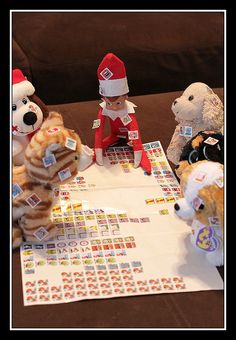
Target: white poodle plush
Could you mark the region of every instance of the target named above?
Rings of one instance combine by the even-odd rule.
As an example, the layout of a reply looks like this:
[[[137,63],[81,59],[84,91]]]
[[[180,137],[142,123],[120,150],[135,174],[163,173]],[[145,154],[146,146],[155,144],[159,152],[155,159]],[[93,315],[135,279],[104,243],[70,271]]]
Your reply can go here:
[[[182,150],[185,144],[200,131],[207,130],[213,130],[216,132],[224,133],[224,119],[223,104],[220,99],[207,84],[200,82],[196,82],[188,86],[180,97],[174,100],[171,108],[175,116],[175,120],[178,122],[166,153],[168,158],[173,164],[178,165]]]
[[[201,252],[205,253],[208,261],[215,266],[219,266],[223,265],[223,245],[224,223],[224,189],[223,184],[224,168],[223,164],[206,160],[202,160],[192,164],[185,168],[180,179],[180,184],[183,197],[177,200],[174,206],[175,212],[178,217],[188,222],[192,226],[191,241],[195,248]]]

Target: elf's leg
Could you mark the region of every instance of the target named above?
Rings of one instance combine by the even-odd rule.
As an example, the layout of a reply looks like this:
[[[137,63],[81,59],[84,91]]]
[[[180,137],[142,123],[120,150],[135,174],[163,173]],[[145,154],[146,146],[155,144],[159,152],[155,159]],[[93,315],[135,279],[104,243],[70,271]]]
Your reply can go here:
[[[119,139],[120,138],[115,135],[112,134],[104,138],[102,142],[103,146],[103,151],[104,151],[112,144],[113,144],[119,140]]]
[[[147,174],[150,175],[152,170],[150,160],[149,160],[145,151],[146,150],[142,150],[142,156],[141,160],[140,165]]]

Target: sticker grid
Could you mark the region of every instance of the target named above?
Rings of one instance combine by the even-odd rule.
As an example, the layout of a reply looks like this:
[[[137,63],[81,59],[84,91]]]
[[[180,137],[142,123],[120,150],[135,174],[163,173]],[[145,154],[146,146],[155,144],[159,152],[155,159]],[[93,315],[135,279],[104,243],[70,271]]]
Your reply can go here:
[[[164,276],[160,275],[155,276],[145,267],[147,264],[139,253],[139,246],[135,237],[135,227],[151,228],[152,223],[147,211],[155,209],[161,220],[165,220],[170,213],[169,208],[180,196],[180,187],[165,157],[161,144],[157,141],[143,145],[152,165],[152,177],[158,188],[156,197],[143,197],[143,205],[147,210],[137,210],[137,215],[130,215],[126,212],[119,212],[115,209],[109,212],[104,209],[88,209],[87,201],[75,200],[75,195],[80,192],[96,189],[96,184],[93,180],[87,181],[85,177],[78,174],[70,183],[54,189],[54,196],[59,199],[52,210],[51,219],[57,226],[57,235],[53,241],[38,244],[24,243],[21,248],[21,259],[23,294],[25,305],[60,303],[95,298],[106,298],[118,296],[123,296],[184,291],[192,291],[189,287],[189,279],[183,277],[170,270],[169,275]],[[107,149],[105,155],[111,165],[120,165],[121,175],[125,177],[134,172],[133,165],[133,151],[130,146],[124,147],[114,147]],[[124,236],[122,230],[133,230]],[[144,213],[141,217],[140,212]]]

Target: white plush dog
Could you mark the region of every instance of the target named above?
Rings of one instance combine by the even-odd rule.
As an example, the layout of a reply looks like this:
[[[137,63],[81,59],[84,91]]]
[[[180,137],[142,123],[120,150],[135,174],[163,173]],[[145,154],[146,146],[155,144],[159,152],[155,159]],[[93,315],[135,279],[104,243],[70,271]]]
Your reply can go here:
[[[167,157],[173,164],[178,165],[182,150],[187,141],[196,135],[199,131],[208,130],[213,130],[216,132],[221,132],[223,135],[224,121],[223,104],[220,99],[207,84],[200,82],[195,82],[186,88],[181,97],[175,99],[172,105],[172,110],[175,116],[175,120],[178,122],[167,150]]]
[[[206,253],[206,256],[209,262],[216,266],[223,265],[223,235],[224,213],[224,200],[223,177],[223,165],[217,162],[204,160],[192,164],[186,167],[183,172],[180,181],[181,188],[183,197],[176,201],[174,207],[176,215],[182,219],[192,223],[192,232],[191,241],[196,248],[202,252]]]
[[[12,140],[13,150],[13,165],[22,165],[24,162],[24,153],[27,146],[33,134],[40,128],[42,124],[44,119],[48,116],[48,111],[46,106],[40,98],[35,95],[35,89],[31,82],[29,82],[20,69],[14,69],[12,72],[12,130],[13,136]]]

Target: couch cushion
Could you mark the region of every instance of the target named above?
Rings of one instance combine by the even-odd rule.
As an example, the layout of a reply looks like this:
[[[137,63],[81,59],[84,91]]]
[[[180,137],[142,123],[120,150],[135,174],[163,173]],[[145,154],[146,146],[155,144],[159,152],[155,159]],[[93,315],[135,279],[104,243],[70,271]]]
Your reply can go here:
[[[223,12],[114,12],[73,12],[69,13],[53,12],[13,12],[12,23],[13,38],[28,59],[30,76],[38,94],[47,104],[67,103],[94,99],[98,99],[98,84],[96,72],[98,65],[106,53],[113,52],[125,62],[126,66],[131,96],[182,90],[190,83],[196,81],[208,82],[210,87],[223,87],[224,55],[224,16]],[[13,50],[13,67],[21,66],[16,50]]]

